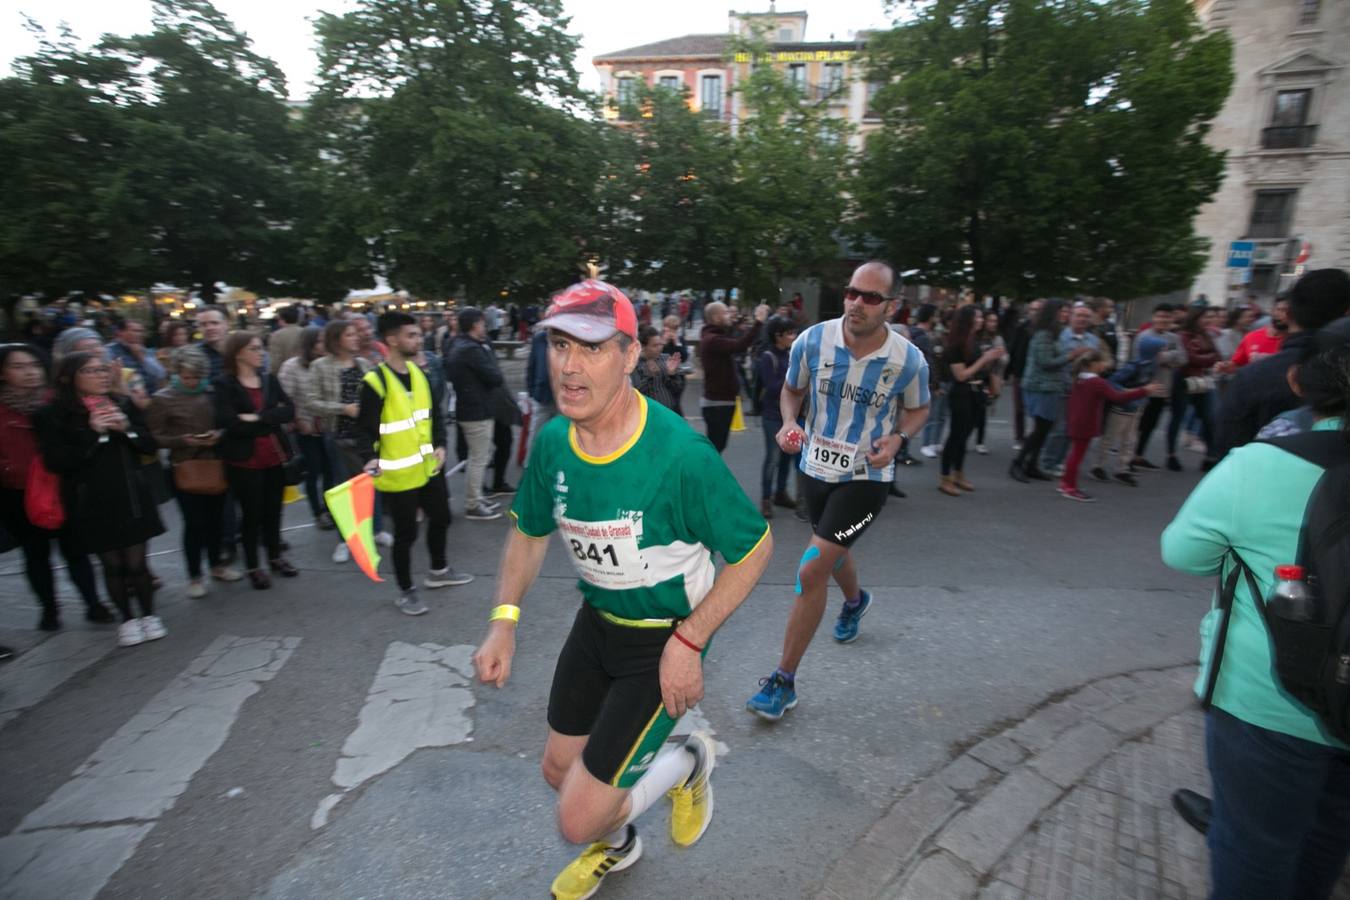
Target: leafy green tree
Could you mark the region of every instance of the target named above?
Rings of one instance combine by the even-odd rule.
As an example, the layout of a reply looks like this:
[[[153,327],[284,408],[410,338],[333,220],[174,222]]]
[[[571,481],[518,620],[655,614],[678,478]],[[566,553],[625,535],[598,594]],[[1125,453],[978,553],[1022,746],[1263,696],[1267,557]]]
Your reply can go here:
[[[69,31],[51,37],[38,30],[40,50],[16,64],[16,76],[0,80],[0,182],[6,213],[0,217],[0,291],[10,309],[20,294],[38,292],[55,295],[78,290],[94,294],[148,284],[153,270],[148,233],[127,221],[126,211],[134,205],[138,187],[125,173],[125,152],[133,127],[123,109],[95,86],[120,66],[79,53]]]
[[[937,0],[920,6],[916,20],[872,40],[872,77],[887,84],[874,99],[886,126],[868,140],[854,190],[860,213],[858,230],[880,241],[890,255],[935,285],[971,284],[981,291],[1020,295],[1078,290],[1123,297],[1180,288],[1203,266],[1205,243],[1192,228],[1197,209],[1217,190],[1224,158],[1203,141],[1231,86],[1231,47],[1226,34],[1203,32],[1186,0]]]
[[[594,200],[600,165],[599,124],[578,117],[589,105],[578,85],[573,62],[578,40],[567,33],[560,0],[423,3],[410,0],[363,0],[351,13],[319,17],[321,86],[314,105],[315,127],[331,139],[322,148],[346,179],[369,192],[362,229],[392,283],[426,295],[448,295],[463,289],[471,300],[482,303],[504,290],[521,293],[529,300],[574,278],[585,253],[586,232],[595,222]]]
[[[847,143],[853,129],[845,119],[831,116],[825,100],[806,94],[771,65],[756,66],[739,88],[747,115],[741,118],[735,140],[735,239],[738,281],[754,298],[775,299],[783,277],[819,275],[830,262],[839,257],[841,234],[847,215],[846,179],[853,163]],[[768,47],[758,40],[737,47],[757,56]]]
[[[606,144],[607,155],[598,193],[601,212],[600,254],[608,264],[606,275],[617,282],[651,290],[694,288],[709,290],[734,284],[736,210],[732,140],[725,126],[700,116],[689,108],[686,93],[639,85],[627,117],[631,124],[615,128]]]

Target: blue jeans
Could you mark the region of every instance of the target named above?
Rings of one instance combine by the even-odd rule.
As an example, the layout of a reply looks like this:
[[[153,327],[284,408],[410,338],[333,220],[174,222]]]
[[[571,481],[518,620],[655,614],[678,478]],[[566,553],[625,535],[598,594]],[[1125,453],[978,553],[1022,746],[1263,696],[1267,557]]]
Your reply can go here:
[[[1208,763],[1214,790],[1212,821],[1207,836],[1211,854],[1212,900],[1324,900],[1329,897],[1350,853],[1350,753],[1255,726],[1214,707],[1207,715],[1206,742]]]
[[[949,383],[941,385],[941,392],[933,392],[930,399],[930,406],[929,417],[924,427],[922,435],[922,446],[940,446],[943,442],[943,434],[946,426],[948,413],[948,396],[953,386]]]
[[[788,475],[794,460],[798,459],[798,454],[786,454],[776,442],[776,435],[783,424],[763,417],[761,421],[765,442],[765,454],[761,470],[761,495],[763,499],[770,499],[775,491],[779,493],[785,493]]]
[[[1046,470],[1055,469],[1063,464],[1068,454],[1070,444],[1067,434],[1067,395],[1060,399],[1059,412],[1052,431],[1046,443],[1041,458],[1041,469]]]

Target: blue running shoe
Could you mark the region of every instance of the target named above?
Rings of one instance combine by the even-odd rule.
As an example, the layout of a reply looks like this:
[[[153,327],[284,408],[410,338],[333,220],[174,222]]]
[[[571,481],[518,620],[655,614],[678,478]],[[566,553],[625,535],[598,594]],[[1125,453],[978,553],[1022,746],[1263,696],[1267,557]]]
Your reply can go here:
[[[857,639],[860,620],[870,607],[872,600],[870,593],[864,589],[861,593],[861,600],[857,608],[850,611],[847,605],[842,608],[834,628],[833,636],[836,641],[842,643],[850,643]]]
[[[797,705],[797,699],[794,687],[776,672],[767,678],[760,679],[761,690],[747,702],[746,708],[763,719],[774,721],[781,719],[786,711],[791,709]]]

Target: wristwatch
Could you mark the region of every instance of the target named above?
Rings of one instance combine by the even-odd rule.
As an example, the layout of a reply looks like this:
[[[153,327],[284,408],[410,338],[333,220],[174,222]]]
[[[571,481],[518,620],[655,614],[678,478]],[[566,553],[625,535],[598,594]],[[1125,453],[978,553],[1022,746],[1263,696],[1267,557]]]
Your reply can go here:
[[[905,431],[901,430],[901,431],[895,433],[902,439],[902,443],[906,442],[911,438]]]

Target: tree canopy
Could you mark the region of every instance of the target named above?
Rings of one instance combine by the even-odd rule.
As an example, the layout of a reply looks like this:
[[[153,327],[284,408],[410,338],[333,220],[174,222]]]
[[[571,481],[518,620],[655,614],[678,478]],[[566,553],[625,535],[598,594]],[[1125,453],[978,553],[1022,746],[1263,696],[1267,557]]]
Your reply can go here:
[[[1194,215],[1220,184],[1224,156],[1203,140],[1232,82],[1230,41],[1223,32],[1203,33],[1187,0],[938,0],[920,7],[916,20],[877,37],[870,46],[873,78],[886,83],[874,100],[886,126],[868,140],[855,186],[859,231],[880,240],[891,255],[934,285],[974,284],[982,291],[1018,295],[1079,290],[1124,297],[1182,288],[1203,264],[1206,243],[1193,232]]]

